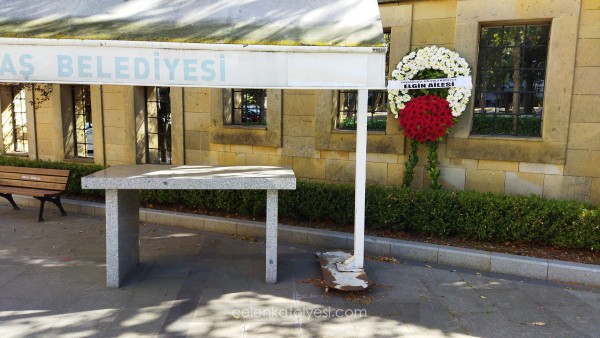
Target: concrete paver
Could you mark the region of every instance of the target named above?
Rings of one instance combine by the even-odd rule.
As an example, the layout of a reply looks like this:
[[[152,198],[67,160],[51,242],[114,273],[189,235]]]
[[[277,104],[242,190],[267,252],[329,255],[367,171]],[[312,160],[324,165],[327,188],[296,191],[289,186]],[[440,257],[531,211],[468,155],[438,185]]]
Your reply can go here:
[[[600,290],[580,285],[563,285],[531,279],[479,272],[447,266],[403,261],[398,264],[367,260],[367,273],[377,284],[370,292],[358,293],[325,292],[318,284],[321,274],[314,252],[324,248],[284,243],[279,243],[279,282],[273,286],[264,283],[264,241],[230,235],[146,224],[141,225],[141,264],[119,289],[106,289],[104,218],[72,214],[62,218],[49,208],[45,223],[36,222],[36,208],[26,208],[18,212],[0,204],[0,337],[47,336],[150,337],[405,337],[541,337],[600,337]]]

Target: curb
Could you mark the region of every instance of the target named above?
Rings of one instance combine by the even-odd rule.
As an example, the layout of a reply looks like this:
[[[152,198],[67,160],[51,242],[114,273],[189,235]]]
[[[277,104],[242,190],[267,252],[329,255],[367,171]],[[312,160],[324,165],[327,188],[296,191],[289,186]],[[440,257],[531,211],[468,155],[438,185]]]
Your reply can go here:
[[[489,272],[507,274],[556,282],[578,283],[596,286],[600,286],[600,266],[564,261],[529,257],[424,243],[370,236],[365,236],[365,253],[370,255],[394,257],[422,262],[440,264]],[[140,221],[170,226],[249,237],[265,238],[265,223],[234,219],[140,208]],[[285,242],[311,245],[331,249],[353,250],[353,234],[340,232],[279,224],[278,229],[278,239]],[[68,212],[105,217],[105,204],[91,202],[63,199],[62,204]],[[19,196],[14,196],[15,201],[22,206],[39,207],[39,202],[34,198]]]

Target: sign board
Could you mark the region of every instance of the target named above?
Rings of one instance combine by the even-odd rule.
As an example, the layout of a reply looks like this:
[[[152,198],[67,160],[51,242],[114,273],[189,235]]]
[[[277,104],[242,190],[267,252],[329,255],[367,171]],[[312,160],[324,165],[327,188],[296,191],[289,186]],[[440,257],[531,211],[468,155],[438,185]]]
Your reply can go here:
[[[147,86],[165,86],[269,88],[382,88],[384,83],[384,73],[380,71],[385,65],[385,53],[373,52],[373,48],[363,48],[363,53],[343,53],[343,46],[337,54],[330,48],[324,48],[322,52],[316,46],[306,51],[297,46],[294,52],[283,49],[278,51],[244,49],[241,45],[234,48],[212,49],[200,49],[193,44],[161,43],[146,43],[139,46],[127,46],[133,44],[115,41],[40,40],[28,39],[0,39],[0,82],[29,82],[142,85]]]
[[[412,90],[410,89],[430,89],[441,88],[464,87],[472,87],[472,79],[469,75],[465,77],[445,78],[435,79],[413,80],[409,80],[389,81],[386,89]]]

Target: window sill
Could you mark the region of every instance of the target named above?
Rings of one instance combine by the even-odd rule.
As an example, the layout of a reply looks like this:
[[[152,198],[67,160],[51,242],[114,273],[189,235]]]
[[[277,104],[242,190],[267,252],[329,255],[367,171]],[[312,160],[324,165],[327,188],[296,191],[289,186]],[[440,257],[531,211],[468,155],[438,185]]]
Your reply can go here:
[[[64,160],[65,162],[78,163],[94,163],[94,159],[93,157],[90,157],[86,158],[65,158]]]
[[[281,134],[272,129],[268,129],[267,126],[248,126],[228,125],[217,128],[211,128],[210,135],[210,142],[218,144],[231,144],[257,146],[281,147]]]
[[[508,136],[494,135],[471,135],[470,134],[469,139],[473,139],[475,140],[479,139],[484,140],[505,140],[524,141],[537,142],[541,142],[543,141],[541,137],[534,137],[518,136],[514,136],[506,135]]]
[[[459,138],[451,137],[447,139],[446,156],[450,158],[458,158],[482,160],[489,160],[553,164],[564,164],[566,157],[566,143],[544,141],[539,138],[496,137],[470,136],[469,138]]]
[[[263,130],[267,130],[267,126],[265,125],[224,125],[223,128],[228,129],[246,129]]]
[[[3,155],[17,157],[28,157],[29,155],[29,153],[19,152],[8,152],[1,155]]]
[[[336,129],[326,132],[317,133],[315,143],[315,148],[319,150],[340,151],[347,151],[352,152],[356,151],[356,130],[344,130]],[[403,154],[404,139],[404,135],[397,135],[387,134],[383,131],[368,131],[367,136],[368,140],[367,145],[367,152],[372,153],[395,154]]]
[[[334,129],[330,131],[332,132],[330,133],[337,134],[335,133],[344,134],[356,134],[356,130],[352,129]],[[369,134],[378,135],[386,135],[386,132],[382,130],[367,130],[368,135]]]

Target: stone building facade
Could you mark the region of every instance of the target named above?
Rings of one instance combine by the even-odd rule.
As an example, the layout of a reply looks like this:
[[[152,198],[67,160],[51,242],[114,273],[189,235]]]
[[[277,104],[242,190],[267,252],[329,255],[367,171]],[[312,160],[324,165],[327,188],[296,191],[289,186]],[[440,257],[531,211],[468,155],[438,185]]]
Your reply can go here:
[[[355,166],[355,131],[339,127],[340,109],[344,96],[333,90],[265,90],[263,122],[243,125],[233,123],[240,101],[231,89],[184,88],[173,87],[159,91],[155,88],[107,85],[91,85],[82,94],[81,89],[65,85],[49,84],[18,88],[3,85],[0,90],[0,105],[2,109],[3,142],[2,153],[54,161],[77,161],[111,165],[155,162],[157,158],[174,164],[203,165],[275,165],[292,167],[298,178],[323,182],[353,182]],[[482,27],[506,27],[543,24],[549,27],[543,84],[543,101],[536,104],[543,109],[539,136],[473,135],[474,101],[439,148],[443,189],[538,195],[546,197],[600,202],[600,22],[600,0],[450,0],[380,1],[380,9],[383,26],[389,37],[389,73],[405,54],[416,48],[435,45],[455,50],[469,62],[477,82]],[[387,113],[384,129],[370,131],[368,136],[367,183],[400,186],[408,151],[408,144],[393,115]],[[428,184],[424,171],[426,156],[423,146],[413,182],[414,188],[426,188]],[[148,122],[168,105],[168,121]],[[26,118],[26,133],[15,132],[17,125],[23,123],[23,110]],[[18,135],[25,135],[27,145],[15,146]],[[259,108],[254,101],[244,112]],[[165,92],[169,103],[158,100]],[[17,104],[17,96],[30,99]],[[162,146],[168,147],[168,151],[160,154]]]

